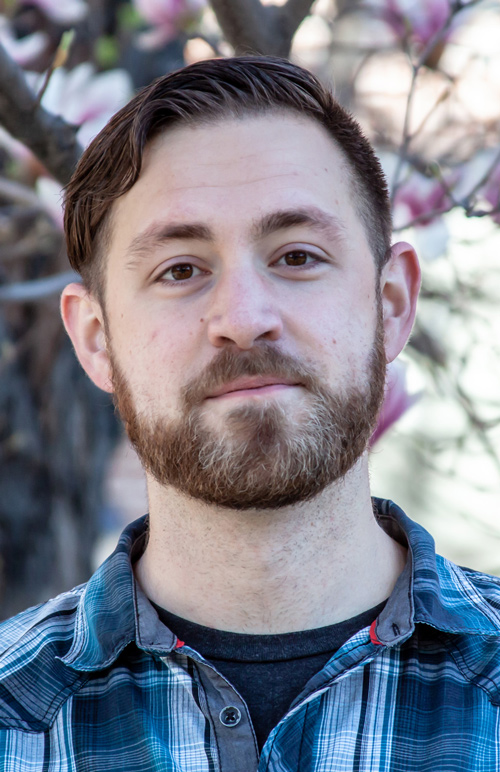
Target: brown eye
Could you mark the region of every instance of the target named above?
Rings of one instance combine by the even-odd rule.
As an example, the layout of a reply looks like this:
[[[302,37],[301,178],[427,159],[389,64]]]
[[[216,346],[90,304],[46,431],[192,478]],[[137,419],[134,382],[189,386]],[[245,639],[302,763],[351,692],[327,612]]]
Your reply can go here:
[[[292,266],[301,266],[306,264],[309,254],[305,251],[299,250],[295,250],[284,255],[284,259],[287,265]]]
[[[193,276],[193,266],[189,264],[179,264],[172,267],[170,271],[172,278],[176,280],[176,281],[188,279]]]

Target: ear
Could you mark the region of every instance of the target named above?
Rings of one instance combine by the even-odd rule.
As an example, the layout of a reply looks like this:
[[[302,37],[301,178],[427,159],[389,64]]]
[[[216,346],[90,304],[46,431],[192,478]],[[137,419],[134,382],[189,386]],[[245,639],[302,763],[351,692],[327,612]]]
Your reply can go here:
[[[380,282],[383,310],[386,354],[387,362],[392,362],[402,350],[410,335],[415,317],[421,276],[419,262],[414,249],[408,244],[404,242],[397,242],[391,249],[391,256],[382,270]]]
[[[97,386],[108,393],[113,391],[111,379],[111,369],[107,351],[102,310],[99,303],[81,284],[71,283],[63,290],[61,298],[61,314],[65,328],[73,344],[77,356],[86,373]]]

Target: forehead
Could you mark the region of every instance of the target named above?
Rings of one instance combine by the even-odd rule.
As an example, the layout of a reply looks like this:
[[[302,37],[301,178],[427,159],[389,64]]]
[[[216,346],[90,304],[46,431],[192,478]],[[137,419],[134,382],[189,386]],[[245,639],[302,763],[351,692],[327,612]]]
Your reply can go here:
[[[363,232],[354,199],[351,173],[343,153],[335,141],[318,122],[289,113],[272,113],[263,115],[226,119],[221,121],[171,128],[157,136],[146,148],[140,176],[134,186],[114,204],[111,225],[111,252],[122,251],[138,232],[159,219],[167,222],[193,219],[206,221],[222,232],[236,231],[274,209],[307,206],[325,208],[351,228]]]
[[[271,111],[263,114],[253,114],[179,126],[164,131],[149,143],[145,150],[139,182],[161,159],[169,165],[169,170],[176,180],[182,177],[187,185],[193,172],[197,183],[205,175],[215,173],[229,184],[243,185],[256,180],[264,172],[267,185],[271,184],[274,173],[280,176],[293,175],[299,183],[306,184],[306,176],[316,178],[324,172],[335,173],[337,180],[349,186],[351,177],[344,153],[334,139],[321,124],[308,117],[302,117],[291,111]]]

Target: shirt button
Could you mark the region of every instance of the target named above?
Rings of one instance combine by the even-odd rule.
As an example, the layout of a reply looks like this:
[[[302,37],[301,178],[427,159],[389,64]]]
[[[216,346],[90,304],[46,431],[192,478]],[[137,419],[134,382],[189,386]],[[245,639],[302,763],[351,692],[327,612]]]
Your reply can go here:
[[[227,706],[220,711],[219,717],[220,721],[224,726],[231,727],[235,726],[240,723],[241,718],[241,714],[238,708],[233,706]]]

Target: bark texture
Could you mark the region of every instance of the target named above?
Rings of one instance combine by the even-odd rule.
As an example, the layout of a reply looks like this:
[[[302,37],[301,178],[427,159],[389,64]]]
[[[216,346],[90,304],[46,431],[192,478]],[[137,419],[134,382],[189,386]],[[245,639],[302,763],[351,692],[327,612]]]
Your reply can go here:
[[[211,0],[211,4],[225,37],[233,47],[236,54],[262,54],[288,57],[293,37],[299,25],[308,14],[314,0],[290,0],[282,6],[263,6],[259,0]]]
[[[36,97],[28,85],[22,70],[9,56],[0,43],[0,122],[10,134],[28,147],[54,177],[63,185],[68,182],[82,152],[82,149],[76,139],[76,127],[70,125],[61,118],[50,113],[38,104]]]

